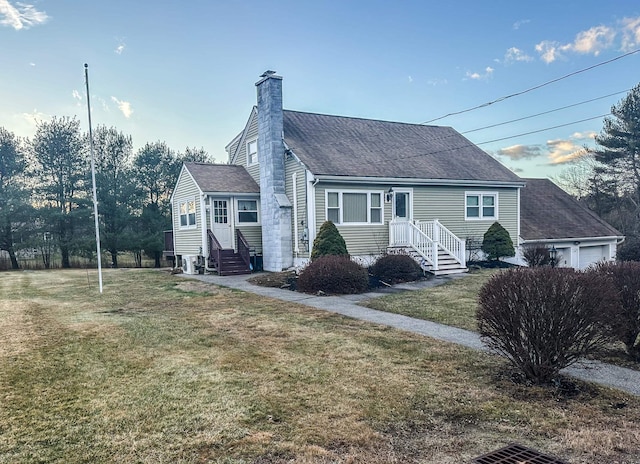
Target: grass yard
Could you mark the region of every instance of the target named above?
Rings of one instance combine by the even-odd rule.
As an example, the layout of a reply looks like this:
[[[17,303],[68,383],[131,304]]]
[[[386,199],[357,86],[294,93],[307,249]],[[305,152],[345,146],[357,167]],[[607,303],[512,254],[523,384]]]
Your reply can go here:
[[[477,298],[480,289],[491,276],[501,270],[498,269],[482,269],[471,272],[463,277],[441,285],[424,290],[399,293],[369,300],[363,303],[367,307],[393,313],[401,314],[420,319],[428,320],[477,332],[476,311],[478,303]]]
[[[527,388],[512,382],[498,358],[448,344],[292,304],[213,286],[152,270],[106,270],[104,295],[97,294],[95,271],[0,272],[0,463],[60,462],[221,463],[461,463],[514,441],[577,463],[640,464],[640,399],[612,390],[578,383],[566,389]]]

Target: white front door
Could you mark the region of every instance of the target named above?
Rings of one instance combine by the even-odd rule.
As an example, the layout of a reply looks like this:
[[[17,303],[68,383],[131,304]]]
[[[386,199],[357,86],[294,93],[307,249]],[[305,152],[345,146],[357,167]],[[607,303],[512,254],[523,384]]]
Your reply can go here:
[[[410,221],[412,218],[412,191],[409,189],[394,189],[393,210],[393,216],[394,220],[399,221]]]
[[[233,243],[231,231],[231,222],[229,216],[229,206],[230,202],[229,199],[212,199],[212,231],[222,248],[228,249],[233,247]]]

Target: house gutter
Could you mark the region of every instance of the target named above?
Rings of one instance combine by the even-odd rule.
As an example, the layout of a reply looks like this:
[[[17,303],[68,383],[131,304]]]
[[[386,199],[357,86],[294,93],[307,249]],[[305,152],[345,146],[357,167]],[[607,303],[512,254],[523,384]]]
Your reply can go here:
[[[396,177],[357,177],[329,175],[315,175],[316,183],[321,181],[326,182],[345,182],[362,184],[373,183],[380,183],[402,185],[413,185],[456,186],[500,187],[524,187],[526,183],[522,182],[507,181],[473,180],[441,179],[400,178]]]
[[[534,243],[547,243],[570,242],[593,242],[610,240],[615,239],[617,244],[621,244],[625,240],[625,236],[604,236],[600,237],[565,237],[561,238],[539,239],[522,239],[521,244]]]

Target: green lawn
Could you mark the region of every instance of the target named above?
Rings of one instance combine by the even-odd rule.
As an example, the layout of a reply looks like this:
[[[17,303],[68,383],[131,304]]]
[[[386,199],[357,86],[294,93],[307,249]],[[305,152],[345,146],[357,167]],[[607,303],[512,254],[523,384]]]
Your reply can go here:
[[[405,315],[420,319],[428,320],[473,331],[477,331],[476,319],[475,315],[478,303],[477,296],[482,285],[494,274],[501,271],[492,269],[482,269],[470,273],[465,276],[442,285],[418,291],[404,292],[373,299],[364,302],[365,306],[383,311]]]
[[[570,391],[527,387],[513,383],[498,358],[453,345],[280,301],[213,286],[151,270],[106,270],[104,295],[97,294],[95,271],[0,272],[0,463],[75,462],[205,463],[458,463],[515,441],[578,463],[640,463],[637,451],[640,440],[640,398],[578,382]]]

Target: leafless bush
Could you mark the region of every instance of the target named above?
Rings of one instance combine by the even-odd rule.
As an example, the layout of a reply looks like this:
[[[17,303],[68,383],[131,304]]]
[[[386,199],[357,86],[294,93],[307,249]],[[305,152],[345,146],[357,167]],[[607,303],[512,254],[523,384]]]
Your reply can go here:
[[[522,250],[522,254],[523,258],[529,267],[537,267],[549,265],[551,261],[549,250],[545,244],[539,243],[531,243],[523,246]]]
[[[640,362],[640,262],[632,261],[626,261],[617,263],[609,262],[601,262],[592,267],[589,272],[601,278],[610,278],[618,293],[616,314],[612,319],[615,337],[624,343],[628,353],[634,360]]]
[[[604,346],[610,339],[605,322],[613,311],[615,299],[615,292],[609,280],[600,278],[597,274],[579,272],[569,269],[539,267],[513,269],[493,276],[480,291],[477,316],[480,333],[488,345],[503,355],[530,380],[536,383],[551,382],[561,369],[574,363],[584,356]]]

